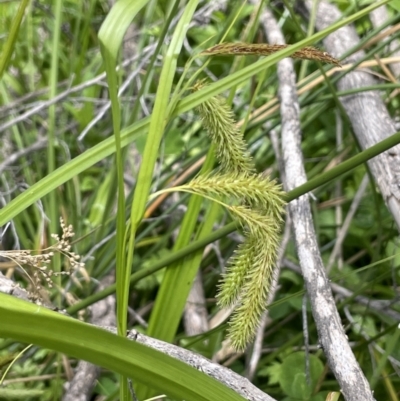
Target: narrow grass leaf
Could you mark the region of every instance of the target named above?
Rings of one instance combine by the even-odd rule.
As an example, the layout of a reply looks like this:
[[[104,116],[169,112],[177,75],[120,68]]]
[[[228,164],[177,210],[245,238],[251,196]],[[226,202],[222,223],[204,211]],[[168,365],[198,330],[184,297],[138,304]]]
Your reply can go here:
[[[29,3],[29,0],[23,0],[20,4],[16,15],[14,19],[6,41],[2,48],[0,60],[0,80],[2,77],[4,72],[7,67],[13,53],[14,46],[16,41],[21,23],[27,7]]]

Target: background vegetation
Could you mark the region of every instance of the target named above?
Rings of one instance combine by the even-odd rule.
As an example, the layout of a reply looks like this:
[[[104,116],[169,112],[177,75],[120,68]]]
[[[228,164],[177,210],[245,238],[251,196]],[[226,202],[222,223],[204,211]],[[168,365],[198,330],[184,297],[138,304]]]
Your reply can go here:
[[[280,180],[277,159],[271,141],[280,131],[275,61],[307,44],[321,47],[322,34],[313,34],[313,21],[303,18],[291,1],[268,3],[281,26],[288,44],[299,44],[260,61],[255,57],[216,56],[211,58],[193,56],[218,42],[266,42],[256,6],[240,1],[217,2],[135,1],[120,0],[116,7],[105,1],[0,2],[0,40],[3,44],[0,65],[1,202],[2,252],[1,272],[30,291],[31,297],[64,310],[80,320],[90,321],[89,306],[115,292],[117,301],[116,324],[120,335],[132,328],[153,337],[193,350],[251,379],[255,385],[274,398],[325,400],[329,392],[341,390],[327,365],[304,292],[294,243],[289,237],[285,244],[278,290],[270,309],[257,367],[251,374],[252,345],[243,353],[235,353],[225,344],[227,316],[216,305],[217,286],[227,261],[243,239],[227,210],[199,196],[177,193],[149,200],[149,195],[174,183],[183,183],[216,167],[214,151],[196,106],[220,93],[231,105],[258,170]],[[365,164],[313,189],[313,215],[322,257],[329,272],[341,317],[351,346],[378,400],[399,400],[400,355],[397,326],[399,313],[399,277],[398,230]],[[145,347],[60,315],[1,294],[0,350],[2,371],[24,350],[7,372],[0,399],[61,400],[64,383],[71,378],[78,359],[86,359],[103,367],[92,399],[112,400],[131,396],[124,377],[132,377],[139,400],[166,392],[171,399],[242,399],[199,372]],[[309,180],[319,176],[360,152],[349,121],[336,102],[339,94],[328,77],[316,82],[321,73],[315,62],[295,61],[300,97],[304,162]],[[369,60],[391,56],[390,43],[398,40],[399,30],[377,42],[372,41],[383,30],[372,26],[365,1],[337,1],[345,18],[353,19]],[[59,217],[76,232],[71,247],[55,253],[39,288],[36,263],[21,264],[21,253],[6,254],[2,251],[34,250],[32,254],[44,255],[55,241],[51,234],[63,235]],[[203,311],[209,326],[195,336],[182,316],[195,276],[204,294]],[[399,121],[398,81],[391,82],[379,65],[371,67],[379,82],[378,89],[394,121]],[[399,24],[398,3],[390,2],[388,26]],[[210,84],[192,94],[195,76],[206,78]],[[331,256],[346,216],[350,216],[341,244]],[[306,376],[304,326],[308,327],[309,368]],[[85,268],[75,264],[70,252],[80,255]],[[185,379],[177,379],[178,372],[186,372]],[[381,309],[370,305],[381,300]],[[24,342],[36,344],[27,350]]]

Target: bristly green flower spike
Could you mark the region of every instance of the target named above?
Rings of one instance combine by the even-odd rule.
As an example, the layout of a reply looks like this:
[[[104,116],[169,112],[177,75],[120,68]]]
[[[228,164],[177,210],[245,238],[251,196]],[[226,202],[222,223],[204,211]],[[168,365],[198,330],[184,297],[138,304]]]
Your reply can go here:
[[[274,278],[275,266],[285,203],[282,189],[276,182],[261,174],[256,174],[254,163],[233,117],[233,113],[222,97],[213,97],[199,106],[198,110],[207,131],[216,148],[216,155],[221,167],[216,174],[197,177],[187,184],[170,190],[178,190],[198,194],[224,205],[243,228],[245,240],[239,247],[231,259],[219,285],[218,302],[221,306],[236,305],[230,324],[228,335],[235,349],[242,351],[254,336],[262,314],[266,307],[268,297]],[[194,86],[194,90],[199,90],[204,84],[200,82]],[[232,201],[227,204],[226,199]]]
[[[209,99],[198,106],[198,110],[205,128],[216,147],[216,155],[222,169],[230,172],[234,174],[246,174],[255,173],[254,163],[239,129],[237,128],[232,110],[228,106],[224,98],[216,96]],[[201,80],[194,85],[193,90],[200,90],[204,85]]]

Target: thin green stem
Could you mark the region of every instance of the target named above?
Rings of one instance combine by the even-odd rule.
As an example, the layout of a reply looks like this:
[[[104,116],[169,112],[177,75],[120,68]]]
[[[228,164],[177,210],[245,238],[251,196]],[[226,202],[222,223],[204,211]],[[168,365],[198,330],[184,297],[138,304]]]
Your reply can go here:
[[[400,143],[400,132],[395,134],[373,146],[365,150],[334,168],[310,180],[286,194],[285,199],[288,203],[289,202],[315,189],[320,186],[329,182],[335,178],[364,163],[394,146]]]

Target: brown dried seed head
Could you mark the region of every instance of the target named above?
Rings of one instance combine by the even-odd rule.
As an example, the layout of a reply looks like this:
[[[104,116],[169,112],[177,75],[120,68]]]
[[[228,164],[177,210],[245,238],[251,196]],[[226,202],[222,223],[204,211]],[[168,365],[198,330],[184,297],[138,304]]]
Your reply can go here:
[[[255,44],[239,43],[223,43],[214,46],[202,52],[203,55],[248,55],[267,56],[289,47],[292,45]],[[341,66],[339,61],[326,52],[323,52],[316,48],[308,46],[293,53],[288,57],[294,58],[311,60],[315,60]]]

